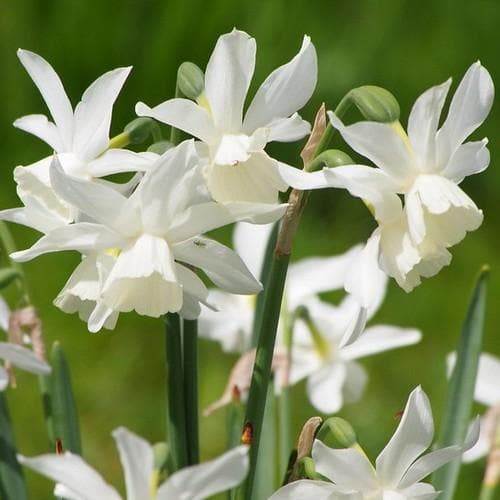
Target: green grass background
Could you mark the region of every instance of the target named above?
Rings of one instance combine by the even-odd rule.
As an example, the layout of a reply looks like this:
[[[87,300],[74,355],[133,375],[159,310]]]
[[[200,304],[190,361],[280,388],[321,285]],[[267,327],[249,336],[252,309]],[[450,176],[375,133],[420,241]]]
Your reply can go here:
[[[43,143],[10,126],[16,117],[46,111],[40,96],[15,56],[18,46],[38,52],[51,62],[63,80],[69,96],[75,104],[88,84],[105,71],[118,66],[131,65],[135,67],[115,106],[112,130],[115,134],[134,117],[134,105],[139,99],[153,105],[173,96],[175,73],[181,61],[190,60],[204,67],[218,36],[237,26],[256,37],[258,46],[256,71],[252,92],[271,70],[290,59],[298,50],[304,33],[311,35],[319,56],[319,79],[315,94],[302,114],[310,120],[323,100],[331,110],[352,86],[377,84],[392,90],[401,104],[403,125],[415,98],[425,89],[454,76],[454,89],[468,66],[478,58],[489,69],[495,82],[499,80],[500,5],[499,1],[397,0],[278,0],[238,2],[226,0],[143,1],[4,0],[0,1],[0,135],[1,139],[0,208],[18,206],[11,174],[14,165],[30,163],[51,153]],[[408,295],[391,282],[385,304],[374,321],[418,327],[425,333],[419,346],[386,353],[363,361],[371,376],[364,399],[343,409],[340,414],[352,422],[369,454],[374,458],[387,441],[395,426],[393,415],[404,406],[408,393],[419,383],[430,396],[437,425],[444,405],[445,383],[444,356],[455,348],[474,279],[481,264],[487,262],[492,268],[486,326],[485,349],[500,356],[497,309],[500,293],[498,204],[500,173],[498,169],[500,121],[497,102],[477,137],[489,136],[492,161],[487,172],[464,181],[463,187],[486,213],[482,227],[454,248],[452,265]],[[131,314],[123,315],[115,331],[91,335],[76,316],[65,315],[50,304],[78,261],[76,253],[46,255],[26,265],[34,301],[43,320],[47,344],[59,338],[70,360],[81,421],[85,458],[111,482],[123,490],[121,471],[110,432],[121,424],[154,442],[164,436],[164,395],[163,338],[161,322]],[[360,202],[337,190],[313,193],[295,245],[294,258],[338,253],[369,236],[374,223]],[[48,451],[36,379],[18,373],[19,389],[7,391],[19,449],[28,456]],[[208,404],[224,390],[226,373],[236,358],[221,353],[217,345],[201,341],[200,366],[201,408]],[[202,458],[210,458],[225,449],[224,411],[201,420]],[[463,467],[457,499],[476,499],[484,462]],[[304,386],[294,388],[294,430],[315,413],[304,398]],[[51,483],[27,471],[32,499],[50,498]],[[272,144],[271,151],[284,161],[296,164],[300,143],[283,147]],[[26,247],[38,238],[33,230],[12,227],[20,248]],[[219,232],[222,240],[229,241],[229,229]],[[335,145],[343,146],[337,136]]]

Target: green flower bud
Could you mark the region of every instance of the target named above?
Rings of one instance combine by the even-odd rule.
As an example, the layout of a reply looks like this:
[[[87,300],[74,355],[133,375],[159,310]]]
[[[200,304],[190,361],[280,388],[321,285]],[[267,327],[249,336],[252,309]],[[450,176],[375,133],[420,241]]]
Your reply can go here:
[[[0,269],[0,289],[2,289],[6,287],[11,283],[17,278],[21,278],[20,272],[15,269],[11,268],[2,268],[4,269]]]
[[[156,125],[152,118],[144,117],[140,117],[135,119],[125,126],[124,131],[128,136],[129,143],[134,144],[139,144],[145,141],[149,137],[152,132],[152,128]]]
[[[322,441],[326,445],[332,448],[349,448],[353,446],[357,443],[357,437],[355,432],[350,423],[343,419],[338,417],[331,417],[324,421],[318,432],[316,437]]]
[[[163,141],[156,142],[152,144],[152,145],[148,147],[147,151],[150,152],[156,153],[161,155],[162,154],[173,147],[175,146],[171,143],[172,142],[165,140],[161,140]]]
[[[368,85],[355,88],[349,92],[349,98],[353,104],[357,107],[366,120],[386,123],[397,121],[400,115],[400,107],[394,95],[385,89],[377,86]]]
[[[315,171],[325,167],[331,168],[332,167],[337,167],[343,165],[350,165],[354,163],[350,156],[340,150],[335,149],[331,149],[323,152],[318,155],[310,164],[309,171]]]
[[[177,75],[177,85],[182,94],[188,98],[196,101],[200,95],[204,92],[205,86],[205,79],[203,71],[196,65],[190,62],[183,62],[179,67]]]

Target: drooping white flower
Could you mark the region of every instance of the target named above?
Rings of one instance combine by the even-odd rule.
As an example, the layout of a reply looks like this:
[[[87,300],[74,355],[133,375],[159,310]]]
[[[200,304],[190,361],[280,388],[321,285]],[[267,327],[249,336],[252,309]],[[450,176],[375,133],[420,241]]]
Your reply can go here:
[[[433,419],[429,401],[425,394],[419,386],[410,395],[400,422],[390,441],[378,456],[374,468],[365,455],[356,448],[333,449],[316,440],[313,447],[312,455],[315,465],[316,471],[332,482],[303,480],[291,483],[277,491],[269,500],[289,500],[309,498],[335,500],[333,499],[368,500],[431,500],[437,498],[439,494],[432,485],[422,482],[424,478],[440,467],[459,456],[477,441],[480,423],[476,420],[463,444],[458,444],[435,450],[425,455],[421,456],[432,443],[434,431]]]
[[[107,186],[66,175],[55,158],[51,168],[51,183],[59,196],[95,222],[82,222],[56,228],[43,237],[30,249],[13,254],[13,258],[23,262],[50,251],[76,250],[84,254],[115,255],[116,259],[103,280],[100,295],[103,305],[115,312],[135,311],[141,314],[157,317],[168,312],[178,312],[189,320],[197,317],[200,310],[199,302],[206,302],[208,291],[191,267],[201,268],[212,281],[222,288],[237,293],[255,293],[262,288],[236,254],[226,247],[199,234],[240,219],[267,222],[280,218],[287,205],[231,204],[230,208],[211,202],[206,202],[198,190],[200,179],[196,167],[198,160],[192,141],[187,141],[159,157],[153,168],[146,174],[133,194],[128,198]],[[89,296],[95,293],[95,269],[91,265],[84,273],[93,277],[89,281]],[[95,330],[108,318],[100,316],[98,325],[89,325],[91,330]],[[87,298],[82,288],[78,295],[83,301]],[[83,279],[78,279],[82,285],[87,286]]]
[[[14,126],[38,137],[48,144],[52,150],[56,152],[63,169],[69,175],[89,180],[120,172],[132,172],[148,169],[154,155],[133,152],[121,149],[109,149],[109,132],[113,105],[129,73],[131,68],[120,68],[107,72],[90,85],[74,110],[65,92],[62,82],[50,64],[37,54],[26,50],[18,49],[18,57],[39,90],[53,118],[53,122],[49,121],[46,116],[38,114],[25,116],[16,120]],[[55,226],[72,222],[76,214],[75,209],[57,195],[52,188],[49,173],[52,155],[28,166],[18,166],[14,171],[18,194],[26,207],[3,212],[2,218],[28,224],[44,232]]]
[[[356,165],[344,166],[310,174],[282,169],[282,176],[292,185],[300,189],[314,189],[328,186],[346,188],[355,196],[362,198],[372,211],[379,226],[371,236],[372,243],[378,246],[381,268],[395,279],[402,288],[409,292],[420,283],[420,277],[431,277],[451,261],[451,255],[447,249],[462,240],[467,232],[478,228],[483,218],[482,212],[458,186],[466,176],[483,171],[489,165],[489,153],[486,140],[464,143],[465,139],[484,121],[492,105],[494,89],[489,72],[477,62],[468,69],[451,102],[448,116],[438,131],[439,119],[451,81],[429,89],[418,98],[411,111],[408,123],[408,135],[398,123],[359,122],[346,127],[333,113],[329,112],[330,121],[353,149],[372,161],[378,168]],[[400,198],[402,194],[404,198],[404,206]]]
[[[447,118],[438,130],[439,118],[452,80],[427,90],[415,102],[408,121],[408,134],[397,124],[388,124],[364,122],[345,127],[335,115],[330,114],[332,123],[351,147],[374,162],[395,186],[393,192],[404,195],[404,216],[397,210],[390,216],[380,218],[380,235],[381,265],[408,291],[420,283],[420,276],[428,277],[435,274],[452,259],[447,249],[462,240],[467,232],[477,229],[482,221],[483,215],[473,202],[458,186],[466,176],[483,171],[489,165],[489,152],[486,146],[487,140],[463,143],[466,138],[484,121],[492,105],[494,92],[492,79],[486,69],[478,61],[470,67],[459,85],[451,102]]]
[[[154,465],[154,455],[153,448],[148,442],[121,426],[112,432],[117,445],[125,478],[127,500],[200,500],[238,485],[246,476],[248,468],[248,446],[236,447],[213,460],[202,464],[187,467],[173,474],[163,484],[158,485]],[[53,494],[72,500],[120,500],[121,497],[116,490],[104,480],[100,474],[89,465],[79,456],[68,452],[60,455],[49,454],[32,457],[18,456],[20,463],[48,477],[57,483]]]
[[[479,360],[478,371],[476,379],[474,394],[474,399],[478,402],[487,407],[487,411],[481,418],[481,425],[479,438],[477,443],[463,455],[464,462],[472,462],[481,458],[488,454],[492,446],[495,441],[495,437],[498,430],[500,410],[500,359],[492,354],[486,353],[481,353]],[[456,353],[450,353],[447,358],[448,375],[450,376],[456,361]]]
[[[33,351],[18,344],[11,342],[0,342],[0,358],[8,362],[17,367],[34,374],[47,374],[52,370],[48,364],[37,357]],[[5,300],[0,295],[0,328],[6,332],[9,330],[9,320],[11,312]],[[6,370],[0,365],[0,391],[5,390],[9,382],[9,376]]]
[[[264,150],[267,143],[273,141],[285,142],[298,140],[309,133],[310,127],[296,112],[303,107],[312,95],[317,80],[317,62],[316,53],[309,37],[305,36],[300,51],[291,61],[272,72],[260,87],[245,113],[243,111],[246,95],[254,72],[256,45],[255,40],[244,32],[235,30],[220,37],[207,65],[205,76],[205,91],[196,103],[187,99],[171,99],[153,108],[137,103],[136,111],[139,116],[150,116],[184,131],[201,140],[204,145],[203,151],[208,163],[205,169],[207,184],[213,198],[220,202],[248,201],[266,203],[277,203],[279,191],[285,191],[289,186],[281,177],[278,167],[278,162],[267,155]]]

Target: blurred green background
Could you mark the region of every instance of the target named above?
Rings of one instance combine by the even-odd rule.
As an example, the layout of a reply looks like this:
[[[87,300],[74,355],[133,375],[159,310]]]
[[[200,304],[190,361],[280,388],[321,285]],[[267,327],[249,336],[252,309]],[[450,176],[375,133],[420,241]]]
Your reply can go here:
[[[135,66],[115,106],[112,130],[115,134],[134,117],[134,105],[139,99],[153,105],[173,96],[176,69],[183,60],[191,60],[204,68],[217,37],[236,26],[256,37],[258,47],[256,73],[252,93],[270,71],[296,54],[304,33],[311,35],[319,56],[319,79],[315,96],[301,114],[310,120],[323,100],[331,110],[351,87],[371,83],[388,88],[399,98],[405,124],[411,104],[422,91],[453,76],[454,88],[469,65],[478,58],[499,81],[500,3],[496,0],[459,1],[445,0],[323,0],[319,1],[279,0],[239,2],[228,0],[193,0],[171,1],[139,0],[106,1],[48,0],[1,0],[0,5],[0,51],[1,155],[0,209],[18,205],[11,173],[14,166],[30,163],[51,153],[42,142],[10,126],[17,117],[46,111],[39,94],[15,56],[18,47],[34,50],[50,61],[60,75],[74,104],[88,84],[105,71],[118,66]],[[393,415],[404,406],[408,393],[419,383],[429,393],[437,424],[444,404],[445,382],[444,356],[455,347],[474,279],[481,264],[487,262],[492,268],[484,350],[500,355],[497,308],[500,295],[499,218],[500,173],[497,166],[500,124],[498,101],[477,137],[489,136],[492,161],[487,172],[464,181],[463,187],[486,214],[482,227],[454,248],[452,265],[408,295],[391,282],[386,301],[373,323],[384,322],[420,328],[425,334],[421,345],[382,354],[363,361],[371,376],[364,399],[343,409],[340,414],[352,422],[371,457],[376,457],[396,426]],[[59,338],[70,360],[81,419],[85,458],[109,481],[123,490],[121,471],[110,432],[121,424],[154,442],[164,438],[164,393],[163,338],[161,322],[131,314],[123,315],[115,331],[91,335],[76,316],[65,315],[50,304],[78,261],[76,253],[46,255],[26,265],[34,300],[44,324],[47,343]],[[370,235],[374,223],[362,204],[345,193],[331,190],[311,195],[293,257],[337,254]],[[36,379],[19,372],[19,387],[7,393],[20,451],[28,456],[48,451]],[[201,341],[200,367],[201,409],[220,395],[224,387],[227,371],[236,358],[221,353],[218,345]],[[223,451],[225,443],[223,411],[201,420],[201,444],[205,460]],[[458,499],[475,499],[485,462],[463,467]],[[315,413],[304,398],[304,386],[294,388],[294,427],[297,432],[304,420]],[[27,471],[33,499],[50,498],[51,483]],[[271,147],[271,153],[294,165],[301,144]],[[38,238],[33,230],[12,227],[19,246],[24,249]],[[231,230],[220,231],[221,238],[228,243]],[[335,145],[342,145],[337,135]]]

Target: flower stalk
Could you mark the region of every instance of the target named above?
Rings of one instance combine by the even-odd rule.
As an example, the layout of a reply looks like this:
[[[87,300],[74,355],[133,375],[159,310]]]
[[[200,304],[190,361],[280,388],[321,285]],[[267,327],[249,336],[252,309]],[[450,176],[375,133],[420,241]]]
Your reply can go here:
[[[250,468],[246,483],[245,500],[255,499],[254,492],[257,461],[269,382],[271,378],[271,368],[285,282],[293,240],[307,199],[307,193],[293,188],[289,197],[289,206],[280,224],[276,244],[269,269],[269,278],[263,293],[263,302],[256,355],[245,420],[253,425],[253,442],[250,452]],[[302,154],[304,162],[304,170],[307,171],[312,160],[328,147],[328,142],[333,132],[328,131],[323,104],[317,115],[313,130]]]
[[[198,324],[197,320],[183,320],[183,339],[184,395],[185,412],[186,424],[187,458],[189,466],[199,463],[199,441],[198,418],[198,373],[197,369],[198,357],[198,351],[197,347],[198,341]]]
[[[167,383],[167,441],[169,448],[169,472],[172,473],[184,467],[188,464],[187,442],[186,435],[186,422],[184,392],[184,381],[182,347],[182,324],[179,315],[175,313],[169,313],[165,315],[166,359]]]

